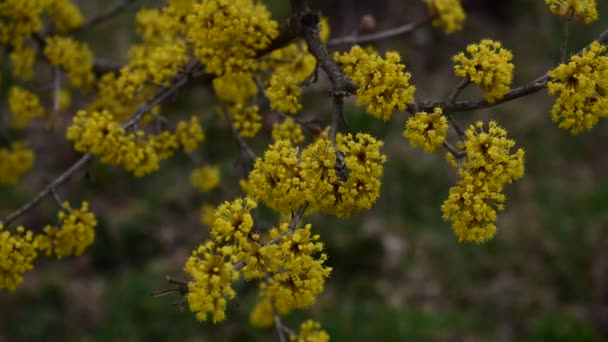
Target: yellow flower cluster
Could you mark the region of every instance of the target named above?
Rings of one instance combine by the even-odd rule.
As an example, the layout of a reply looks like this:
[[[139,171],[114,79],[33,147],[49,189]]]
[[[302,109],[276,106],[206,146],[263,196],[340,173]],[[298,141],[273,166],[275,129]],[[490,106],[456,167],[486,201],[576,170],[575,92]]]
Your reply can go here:
[[[95,229],[97,222],[94,213],[88,211],[88,202],[84,201],[79,209],[71,209],[68,203],[64,203],[64,207],[65,211],[59,211],[58,218],[60,223],[59,227],[47,225],[44,229],[45,234],[37,235],[35,239],[39,250],[45,252],[48,257],[53,254],[59,259],[68,256],[78,256],[82,254],[87,247],[93,243],[95,235]]]
[[[210,227],[212,226],[214,220],[215,206],[209,203],[205,203],[201,206],[199,220],[203,225]]]
[[[295,81],[295,78],[289,74],[275,74],[270,78],[269,85],[265,90],[266,95],[270,101],[270,105],[271,109],[275,109],[285,113],[289,113],[296,114],[302,107],[299,100],[302,90]]]
[[[272,276],[260,286],[270,298],[276,307],[278,312],[288,312],[295,309],[310,307],[324,288],[325,280],[333,269],[324,265],[327,257],[323,252],[323,243],[319,242],[320,236],[311,234],[311,225],[307,224],[304,228],[295,229],[293,233],[289,233],[289,224],[284,223],[278,228],[273,228],[270,232],[271,238],[280,240],[271,256],[271,261],[268,269]]]
[[[301,323],[299,334],[290,334],[290,341],[295,342],[327,342],[331,339],[327,332],[321,329],[320,323],[310,320]]]
[[[23,273],[33,268],[32,263],[37,256],[36,242],[34,241],[34,237],[32,231],[27,231],[22,227],[18,227],[15,234],[2,229],[4,225],[0,224],[0,289],[7,289],[13,291],[23,282]]]
[[[606,47],[595,41],[580,55],[573,56],[567,64],[562,64],[550,71],[549,75],[552,79],[548,84],[548,90],[550,94],[558,96],[551,112],[553,121],[557,123],[560,128],[567,129],[573,134],[577,134],[584,130],[588,130],[595,126],[600,118],[608,116],[608,56],[606,56]]]
[[[249,316],[249,320],[252,326],[260,328],[267,328],[273,326],[274,322],[274,314],[272,306],[270,299],[266,296],[256,303]]]
[[[12,66],[12,72],[14,76],[23,80],[28,80],[32,77],[33,71],[33,67],[35,62],[36,54],[36,50],[27,46],[23,45],[19,47],[14,49],[10,54],[10,59]]]
[[[305,42],[299,41],[290,44],[283,48],[274,51],[262,58],[261,65],[263,70],[274,70],[274,73],[280,77],[287,75],[293,78],[293,84],[297,85],[305,81],[313,72],[316,66],[316,58],[309,52]],[[325,27],[321,24],[321,28]]]
[[[175,136],[177,140],[182,148],[184,152],[192,152],[197,149],[200,143],[204,141],[205,136],[197,116],[192,116],[189,122],[183,121],[179,121],[176,128],[175,132]]]
[[[269,146],[263,157],[256,160],[254,167],[248,178],[247,193],[255,199],[263,201],[267,206],[281,213],[295,212],[303,203],[309,203],[309,210],[317,210],[340,217],[347,217],[354,211],[369,209],[378,198],[383,170],[383,164],[387,158],[379,152],[383,144],[369,135],[358,133],[355,138],[350,134],[346,136],[338,136],[337,146],[339,151],[344,157],[344,165],[340,167],[337,162],[336,151],[329,140],[325,138],[318,139],[299,154],[298,148],[294,148],[290,140],[280,140]]]
[[[188,283],[188,289],[187,300],[191,311],[195,313],[197,318],[202,321],[206,321],[210,314],[214,323],[225,320],[226,298],[231,299],[235,297],[236,293],[232,287],[232,282],[236,281],[239,277],[239,273],[234,270],[234,263],[233,258],[234,249],[230,246],[217,247],[213,242],[209,241],[201,245],[194,251],[185,264],[185,271],[194,279]]]
[[[192,171],[190,178],[191,183],[195,188],[204,192],[210,191],[214,189],[219,185],[220,181],[220,170],[218,166],[203,166]]]
[[[286,213],[297,211],[299,207],[306,202],[306,183],[303,179],[299,163],[298,152],[298,148],[292,146],[290,140],[280,140],[269,146],[263,158],[258,158],[255,163],[254,168],[249,175],[249,195],[258,200],[262,200],[269,207],[279,212]]]
[[[0,12],[3,16],[0,20],[0,44],[4,45],[9,44],[18,48],[23,42],[24,38],[29,37],[33,34],[42,31],[43,24],[40,18],[40,14],[44,9],[44,2],[39,0],[5,0],[0,3]]]
[[[563,16],[573,16],[576,21],[583,22],[588,24],[599,19],[595,0],[545,0],[545,3],[548,5],[551,12],[556,15]]]
[[[177,19],[179,18],[169,10],[170,6],[161,9],[153,8],[143,8],[138,11],[136,16],[137,32],[144,42],[154,45],[165,43],[172,40],[176,35],[180,33],[182,27],[183,27]]]
[[[236,72],[232,73],[227,73],[221,76],[214,78],[213,85],[216,97],[221,101],[231,105],[244,104],[248,102],[256,93],[258,89],[252,73],[250,72]]]
[[[56,36],[47,38],[44,52],[48,59],[50,64],[58,66],[67,71],[70,84],[76,88],[87,89],[91,86],[95,79],[93,72],[93,55],[87,45],[65,37]]]
[[[262,242],[259,234],[255,233],[252,211],[258,204],[251,198],[247,197],[220,204],[210,218],[209,210],[205,210],[205,220],[211,227],[211,240],[198,247],[186,263],[185,269],[194,279],[188,283],[189,291],[187,298],[191,309],[200,320],[206,320],[208,314],[212,314],[214,322],[222,321],[225,317],[226,300],[234,298],[235,294],[231,284],[242,276],[248,280],[261,280],[260,287],[262,302],[251,314],[252,323],[258,321],[260,325],[270,324],[264,316],[272,315],[272,302],[280,314],[284,314],[294,309],[309,307],[323,289],[325,280],[332,270],[323,264],[327,258],[323,251],[323,246],[318,235],[312,235],[310,225],[300,228],[293,227],[288,223],[283,223],[277,228],[272,228],[268,235],[270,241],[266,243]]]
[[[34,153],[27,145],[25,141],[18,141],[13,142],[10,149],[4,148],[0,148],[0,184],[15,184],[20,179],[22,175],[32,167],[34,162]]]
[[[408,119],[403,136],[410,141],[411,146],[422,148],[425,152],[433,152],[444,143],[448,127],[448,123],[446,118],[443,114],[442,109],[437,107],[432,114],[421,112],[415,114],[415,116]]]
[[[18,86],[13,86],[9,92],[8,99],[9,109],[11,113],[11,126],[16,129],[22,129],[26,127],[29,122],[33,119],[44,115],[44,110],[37,96],[33,93]]]
[[[463,24],[466,18],[466,15],[462,7],[460,0],[424,0],[428,7],[432,15],[434,15],[433,26],[442,28],[446,34],[450,34],[454,32],[462,30]]]
[[[262,126],[261,122],[262,118],[259,113],[259,107],[255,105],[249,107],[247,104],[257,92],[257,85],[251,72],[231,72],[215,78],[213,81],[214,90],[217,98],[221,101],[226,104],[226,110],[231,113],[234,126],[241,136],[246,137],[253,137],[258,133]]]
[[[488,39],[484,39],[478,44],[472,44],[467,47],[466,51],[470,56],[465,55],[465,53],[461,52],[454,56],[453,60],[456,64],[454,68],[456,76],[467,78],[472,82],[479,85],[482,89],[485,97],[488,102],[493,103],[502,98],[505,94],[509,92],[513,76],[514,65],[511,62],[513,55],[509,50],[502,48],[501,42],[493,41]]]
[[[274,123],[272,131],[272,139],[276,141],[284,139],[289,140],[295,145],[304,141],[304,136],[300,125],[291,118],[287,118],[281,123]]]
[[[217,208],[214,214],[214,218],[211,229],[212,236],[217,243],[225,243],[231,241],[235,241],[238,245],[243,246],[247,244],[247,240],[250,232],[253,227],[253,218],[250,212],[257,207],[257,203],[249,197],[242,199],[237,199],[231,202],[226,201]]]
[[[337,52],[334,57],[338,64],[342,66],[344,73],[360,86],[357,91],[357,105],[363,105],[368,104],[367,111],[374,116],[385,121],[389,120],[396,107],[403,110],[407,104],[413,102],[415,89],[409,82],[411,74],[404,71],[405,67],[401,62],[399,54],[395,52],[387,52],[384,59],[375,52],[367,52],[359,46],[353,46],[350,51],[341,55]]]
[[[459,146],[466,154],[460,165],[458,172],[460,179],[457,185],[450,189],[448,198],[441,207],[444,219],[452,222],[452,227],[460,242],[484,242],[492,238],[496,232],[496,226],[497,212],[503,210],[506,198],[502,191],[504,185],[522,177],[524,172],[524,152],[521,148],[512,154],[511,150],[516,143],[506,137],[506,131],[494,122],[490,122],[488,131],[484,131],[482,121],[468,127],[466,134],[466,141]],[[454,167],[459,167],[450,153],[450,161]]]
[[[59,33],[63,33],[81,26],[84,19],[78,7],[69,0],[45,0],[46,4],[46,10],[53,20],[55,24],[56,28]]]
[[[165,132],[155,136],[147,137],[143,131],[139,131],[128,134],[112,116],[108,111],[94,112],[90,114],[85,111],[79,111],[73,120],[73,124],[67,129],[67,139],[74,142],[75,150],[85,153],[89,152],[100,157],[102,162],[123,167],[128,171],[139,177],[146,175],[158,169],[160,160],[170,157],[180,145],[185,152],[193,151],[203,139],[203,133],[197,118],[193,116],[189,123],[180,120],[174,135]]]
[[[120,70],[120,75],[116,81],[118,88],[123,90],[124,95],[130,100],[134,99],[136,95],[141,92],[146,83],[150,83],[161,86],[169,86],[171,79],[180,71],[187,61],[187,53],[186,44],[183,40],[177,39],[176,40],[152,46],[146,45],[140,45],[132,47],[129,52],[129,63]]]
[[[262,126],[262,118],[259,112],[259,107],[256,105],[249,107],[245,107],[240,104],[238,104],[231,107],[233,118],[233,124],[241,136],[248,138],[254,137],[258,133]]]
[[[195,54],[206,67],[208,72],[218,75],[235,71],[246,71],[252,69],[255,64],[256,51],[266,48],[278,34],[278,24],[270,18],[270,13],[266,8],[263,3],[251,0],[211,0],[193,4],[192,13],[187,18],[189,40],[193,43]]]

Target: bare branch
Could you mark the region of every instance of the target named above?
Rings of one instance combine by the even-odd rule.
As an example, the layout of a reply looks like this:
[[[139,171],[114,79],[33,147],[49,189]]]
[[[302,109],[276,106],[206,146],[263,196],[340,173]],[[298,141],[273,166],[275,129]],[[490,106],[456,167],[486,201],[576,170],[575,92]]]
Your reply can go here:
[[[99,25],[107,21],[125,10],[130,6],[135,3],[136,0],[123,0],[117,4],[104,12],[101,13],[96,16],[89,19],[84,22],[81,26],[70,31],[70,33],[76,33]]]
[[[433,16],[427,16],[414,22],[393,28],[378,32],[365,35],[359,35],[353,34],[348,36],[332,39],[327,42],[327,46],[335,46],[349,44],[360,44],[373,42],[386,39],[393,37],[410,33],[432,21]]]
[[[319,30],[318,26],[320,19],[319,15],[315,13],[306,13],[301,17],[301,21],[303,28],[304,37],[309,50],[315,57],[318,63],[331,80],[333,96],[347,96],[353,93],[358,89],[358,85],[354,83],[345,75],[344,75],[327,50],[326,46],[319,37]]]

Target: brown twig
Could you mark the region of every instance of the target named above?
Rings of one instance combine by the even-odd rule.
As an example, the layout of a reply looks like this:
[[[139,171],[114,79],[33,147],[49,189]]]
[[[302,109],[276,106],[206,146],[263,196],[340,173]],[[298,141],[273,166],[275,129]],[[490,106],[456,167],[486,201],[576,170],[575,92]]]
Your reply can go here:
[[[79,32],[99,25],[107,21],[116,15],[119,14],[125,10],[130,6],[135,3],[136,0],[122,0],[122,1],[106,11],[99,14],[98,15],[87,20],[79,27],[71,31],[73,33]]]
[[[358,85],[353,82],[342,72],[329,53],[325,45],[319,37],[319,30],[318,26],[320,21],[320,16],[316,13],[309,12],[301,16],[301,21],[303,28],[303,34],[309,50],[315,57],[317,62],[330,79],[332,86],[332,95],[344,97],[354,93],[358,89]]]
[[[285,327],[283,325],[279,314],[275,304],[273,300],[271,299],[270,299],[274,320],[276,331],[279,337],[280,342],[286,342],[286,340],[284,334]]]
[[[335,46],[349,44],[360,44],[373,42],[386,39],[393,37],[410,33],[432,21],[433,16],[427,16],[414,22],[393,28],[378,32],[364,35],[358,35],[354,34],[342,37],[332,39],[327,42],[327,46]]]

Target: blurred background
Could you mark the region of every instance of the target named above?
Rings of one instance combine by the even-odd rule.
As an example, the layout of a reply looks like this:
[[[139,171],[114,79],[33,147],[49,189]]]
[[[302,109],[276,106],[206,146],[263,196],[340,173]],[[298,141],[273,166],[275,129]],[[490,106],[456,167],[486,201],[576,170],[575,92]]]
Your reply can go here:
[[[401,135],[407,115],[397,112],[388,124],[375,119],[349,100],[346,109],[347,132],[366,131],[385,141],[384,153],[388,155],[381,198],[372,210],[341,220],[318,214],[305,218],[325,243],[330,265],[334,270],[321,297],[311,310],[291,313],[283,322],[295,329],[305,318],[319,321],[335,341],[608,341],[608,124],[602,121],[594,130],[573,137],[550,121],[551,97],[544,90],[536,94],[493,108],[453,115],[463,125],[478,120],[497,120],[526,152],[526,176],[506,189],[508,199],[494,240],[481,245],[459,244],[438,209],[457,179],[442,150],[431,155],[412,148]],[[88,200],[99,221],[95,243],[81,257],[56,260],[41,258],[16,292],[0,292],[0,341],[277,341],[275,330],[263,331],[249,326],[248,317],[258,291],[252,284],[237,283],[238,300],[230,302],[225,323],[198,322],[188,308],[179,309],[180,296],[152,297],[154,291],[170,288],[165,276],[188,280],[181,268],[191,251],[208,236],[208,228],[199,223],[199,209],[203,203],[215,204],[242,195],[237,182],[242,173],[237,149],[226,123],[217,119],[210,93],[204,85],[193,85],[181,91],[162,108],[172,118],[194,114],[203,116],[207,140],[196,153],[207,162],[222,166],[222,189],[204,195],[191,187],[188,177],[194,165],[183,154],[163,163],[160,171],[141,179],[95,161],[59,192],[77,207],[80,200]],[[459,81],[453,74],[451,56],[484,37],[499,40],[514,53],[515,87],[541,76],[559,61],[564,18],[552,16],[543,0],[463,1],[468,16],[464,31],[447,36],[428,25],[409,35],[385,40],[373,45],[380,51],[397,50],[402,56],[421,100],[445,99]],[[64,138],[64,131],[40,122],[27,132],[37,154],[36,167],[15,187],[0,187],[0,217],[15,209],[78,157]],[[415,21],[426,14],[421,0],[312,1],[330,20],[333,38],[359,31],[363,15],[374,17],[377,31]],[[118,65],[125,63],[128,46],[138,40],[134,25],[136,8],[159,6],[163,2],[139,0],[134,7],[101,26],[76,35],[90,44],[97,57]],[[576,52],[608,28],[608,2],[598,1],[600,20],[590,25],[570,24],[569,53]],[[323,77],[305,93],[303,114],[328,123],[331,110],[327,80]],[[39,229],[56,219],[56,206],[50,199],[20,221],[30,229]],[[116,1],[75,1],[89,17],[108,8]],[[289,16],[289,1],[265,1],[278,21]],[[272,118],[267,120],[264,133],[249,142],[259,156],[270,141],[268,134]],[[7,66],[3,68],[1,98],[4,103],[11,81]],[[279,219],[269,210],[260,207],[259,219],[272,225]],[[461,98],[478,98],[482,93],[472,86]],[[42,63],[36,67],[42,78],[51,71]]]

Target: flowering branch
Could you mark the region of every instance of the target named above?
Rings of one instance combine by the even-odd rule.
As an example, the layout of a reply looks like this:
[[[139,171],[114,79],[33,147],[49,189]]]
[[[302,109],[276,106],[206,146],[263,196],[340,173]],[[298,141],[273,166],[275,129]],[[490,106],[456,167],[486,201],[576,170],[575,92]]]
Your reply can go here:
[[[550,80],[550,78],[546,72],[544,75],[522,86],[515,88],[510,91],[503,97],[492,103],[489,102],[485,99],[480,99],[450,103],[445,101],[435,102],[424,102],[419,104],[421,112],[431,110],[436,107],[442,107],[447,112],[463,112],[492,107],[525,96],[533,94],[546,87]],[[604,45],[608,45],[608,30],[606,30],[598,37],[597,41]]]
[[[15,220],[35,207],[54,190],[63,185],[77,172],[85,166],[93,157],[92,153],[87,153],[49,184],[45,187],[28,202],[13,212],[9,214],[1,221],[6,227]],[[149,112],[155,106],[161,103],[185,84],[186,84],[190,77],[190,71],[194,68],[196,63],[191,63],[191,66],[185,72],[178,76],[171,86],[160,90],[144,104],[139,107],[129,121],[126,122],[121,126],[125,129],[132,127],[140,120],[142,116]]]

